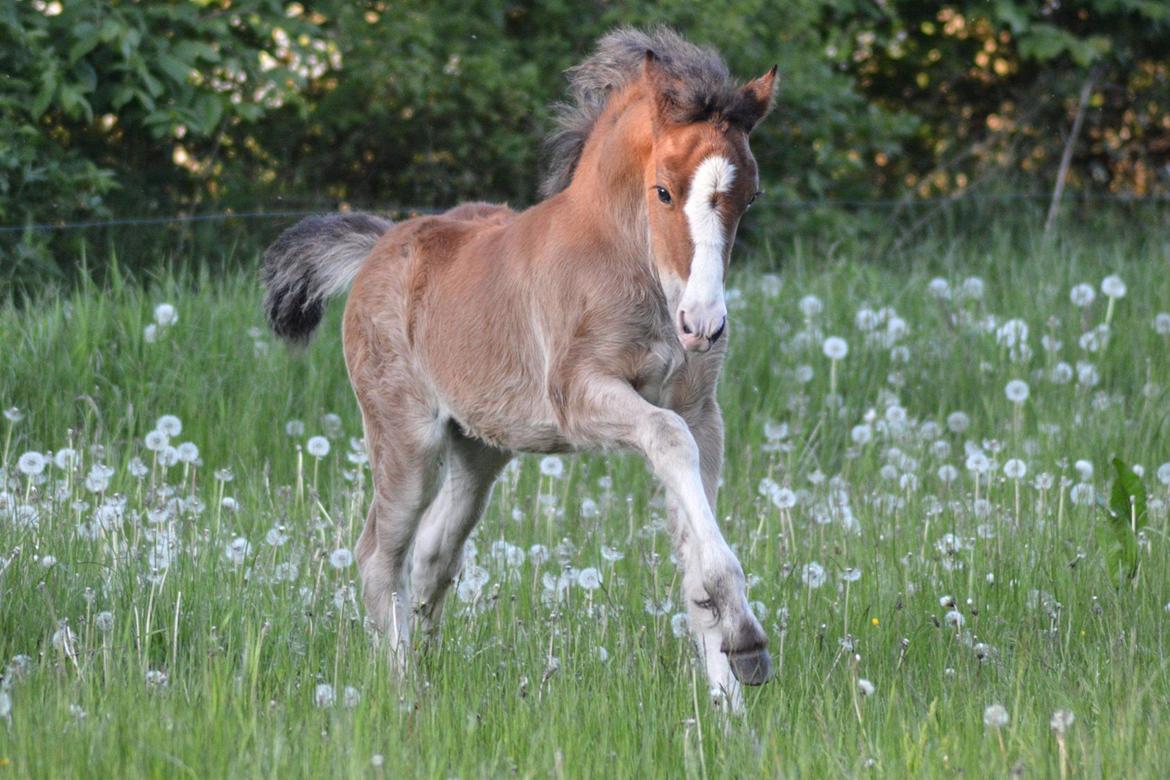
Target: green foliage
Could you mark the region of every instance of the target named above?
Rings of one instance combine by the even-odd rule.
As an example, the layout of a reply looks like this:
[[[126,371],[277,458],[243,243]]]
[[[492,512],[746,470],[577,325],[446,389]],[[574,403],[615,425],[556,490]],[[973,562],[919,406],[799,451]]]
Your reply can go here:
[[[1114,457],[1111,462],[1115,472],[1108,503],[1098,497],[1099,506],[1105,511],[1106,524],[1097,526],[1097,533],[1100,546],[1105,556],[1108,570],[1119,581],[1131,580],[1138,574],[1138,555],[1137,532],[1145,526],[1147,521],[1147,496],[1145,488],[1139,476],[1119,458]]]
[[[3,4],[0,16],[0,226],[217,210],[332,208],[337,205],[441,207],[466,199],[506,200],[522,207],[535,198],[551,105],[563,95],[563,71],[588,53],[597,37],[617,25],[669,24],[724,53],[736,74],[747,79],[777,62],[781,72],[777,112],[760,127],[752,143],[772,202],[832,201],[828,208],[792,208],[768,223],[767,232],[858,234],[888,222],[915,224],[938,215],[912,211],[915,198],[1050,190],[1082,85],[1090,78],[1095,86],[1069,177],[1070,191],[1141,195],[1168,192],[1170,155],[1170,5],[1146,0],[1070,0],[1060,3],[969,0],[942,5],[911,0],[734,0],[597,3],[592,0],[542,0],[508,4],[446,0],[285,3],[278,0],[104,0],[64,3],[36,1]],[[69,274],[85,243],[124,242],[128,232],[0,232],[0,284]],[[149,265],[185,241],[206,253],[222,249],[223,232],[173,229],[119,248],[129,266]],[[900,200],[899,209],[861,220],[848,204],[876,197]]]

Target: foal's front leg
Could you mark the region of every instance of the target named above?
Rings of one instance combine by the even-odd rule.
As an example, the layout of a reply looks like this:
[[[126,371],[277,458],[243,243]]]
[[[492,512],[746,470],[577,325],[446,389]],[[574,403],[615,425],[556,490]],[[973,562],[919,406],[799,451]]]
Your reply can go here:
[[[683,595],[687,605],[692,631],[713,692],[723,697],[733,710],[741,710],[743,705],[742,690],[735,674],[740,674],[747,682],[766,679],[768,668],[743,669],[745,658],[736,659],[741,671],[734,672],[728,655],[723,652],[723,639],[718,622],[708,607],[700,563],[691,563],[697,552],[691,540],[675,531],[677,555],[683,569]],[[714,515],[723,456],[724,432],[721,412],[714,398],[709,396],[682,410],[682,414],[695,440],[698,449],[702,482],[708,505]],[[684,529],[683,508],[670,499],[668,505],[672,529]],[[770,659],[765,651],[751,656],[757,666],[768,663]]]
[[[588,400],[585,409],[569,419],[572,436],[590,444],[622,444],[643,453],[652,471],[665,487],[672,507],[673,533],[682,555],[685,591],[694,626],[702,633],[707,672],[712,685],[736,694],[732,676],[749,685],[764,684],[772,671],[765,632],[748,606],[742,567],[722,536],[713,512],[714,483],[718,478],[718,466],[709,448],[722,445],[706,430],[704,440],[712,489],[709,496],[704,484],[701,449],[688,425],[678,413],[651,405],[623,381],[602,381],[594,383],[586,393]]]

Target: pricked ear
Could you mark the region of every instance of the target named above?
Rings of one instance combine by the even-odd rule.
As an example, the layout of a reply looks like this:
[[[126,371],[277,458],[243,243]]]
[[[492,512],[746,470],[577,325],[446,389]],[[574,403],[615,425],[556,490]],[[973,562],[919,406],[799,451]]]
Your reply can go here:
[[[678,110],[677,84],[675,78],[668,73],[659,57],[653,50],[647,49],[643,61],[643,79],[651,95],[654,108],[653,120],[656,130],[671,122]]]
[[[774,65],[767,73],[747,83],[739,89],[734,100],[725,113],[725,117],[730,123],[739,127],[749,133],[772,109],[778,67]]]

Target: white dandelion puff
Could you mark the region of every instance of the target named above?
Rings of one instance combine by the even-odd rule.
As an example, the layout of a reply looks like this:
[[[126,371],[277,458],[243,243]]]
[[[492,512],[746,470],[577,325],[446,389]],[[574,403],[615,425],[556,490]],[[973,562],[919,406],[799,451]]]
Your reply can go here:
[[[800,299],[799,308],[806,319],[810,319],[816,316],[822,312],[824,308],[823,303],[820,298],[814,295],[806,295]]]
[[[830,336],[823,342],[823,353],[831,360],[835,361],[840,360],[846,357],[848,353],[848,346],[846,341],[842,338],[835,336]]]
[[[541,459],[539,466],[541,474],[555,479],[559,479],[563,476],[564,470],[564,462],[561,458],[554,455],[548,455]]]
[[[154,452],[158,452],[169,446],[169,436],[165,433],[157,429],[148,432],[144,438],[144,443],[147,449]]]
[[[313,436],[308,441],[306,447],[306,451],[312,456],[318,459],[323,458],[329,454],[331,447],[329,440],[323,436]]]
[[[1013,379],[1006,384],[1005,389],[1005,394],[1009,401],[1016,404],[1022,404],[1029,396],[1029,387],[1025,381],[1018,379]]]
[[[169,414],[159,417],[156,422],[155,429],[160,432],[171,438],[179,436],[182,431],[182,423],[179,417]]]
[[[819,588],[824,584],[826,577],[824,568],[818,563],[814,561],[803,565],[801,572],[801,578],[803,582],[808,588],[813,589]]]
[[[1000,704],[993,704],[986,707],[983,716],[983,721],[986,727],[999,729],[1005,727],[1009,722],[1010,718],[1008,712],[1004,706]]]
[[[353,553],[347,548],[338,548],[332,552],[329,558],[330,564],[333,568],[339,570],[347,568],[353,563]]]
[[[178,320],[178,314],[176,308],[171,303],[163,303],[156,306],[153,313],[155,323],[160,327],[165,328],[175,324]]]
[[[868,697],[874,694],[876,689],[874,684],[869,680],[865,678],[859,678],[857,682],[859,691],[863,696]]]
[[[1010,479],[1017,480],[1021,479],[1027,475],[1027,466],[1021,459],[1013,458],[1007,461],[1003,467],[1004,474]]]
[[[335,694],[333,686],[326,683],[322,683],[317,685],[314,691],[314,702],[316,707],[321,708],[328,708],[333,706],[335,701]]]
[[[1070,292],[1070,300],[1072,304],[1078,307],[1083,308],[1092,304],[1095,299],[1096,295],[1094,288],[1090,285],[1085,283],[1081,283],[1074,286]]]
[[[1050,728],[1059,735],[1064,735],[1073,724],[1076,719],[1072,711],[1067,709],[1060,709],[1055,711],[1050,721]]]
[[[230,563],[237,566],[242,564],[251,551],[251,546],[247,539],[241,536],[235,538],[225,545],[225,556]]]
[[[29,451],[22,454],[19,458],[17,463],[17,467],[20,472],[26,476],[31,477],[38,476],[43,473],[48,462],[42,453],[35,451]]]
[[[579,571],[577,577],[577,584],[583,589],[587,591],[591,591],[595,590],[601,586],[602,580],[600,572],[595,567],[588,567]]]
[[[1124,297],[1127,292],[1127,288],[1123,280],[1118,275],[1114,274],[1106,277],[1101,281],[1101,290],[1103,294],[1112,299],[1118,299]]]

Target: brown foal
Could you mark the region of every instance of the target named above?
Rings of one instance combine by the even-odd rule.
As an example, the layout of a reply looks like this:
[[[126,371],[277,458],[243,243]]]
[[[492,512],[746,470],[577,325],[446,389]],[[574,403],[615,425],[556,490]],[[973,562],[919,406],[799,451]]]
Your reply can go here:
[[[265,254],[266,310],[277,334],[303,343],[321,319],[324,299],[351,286],[342,329],[346,363],[363,416],[375,493],[357,551],[368,614],[388,637],[397,662],[404,665],[413,628],[428,636],[437,629],[444,595],[459,571],[464,543],[485,508],[496,476],[516,452],[562,452],[625,449],[639,451],[664,486],[692,629],[712,687],[737,709],[743,702],[738,682],[761,685],[772,673],[765,632],[747,604],[743,569],[719,530],[714,511],[723,454],[723,425],[715,390],[729,338],[723,283],[739,219],[758,193],[757,168],[748,143],[749,132],[771,107],[776,68],[742,86],[734,83],[719,55],[662,28],[647,33],[623,28],[604,37],[593,55],[569,72],[574,101],[561,109],[560,129],[551,140],[552,172],[545,184],[546,199],[521,213],[500,205],[467,203],[438,216],[419,217],[395,224],[364,213],[307,218],[285,232]]]

